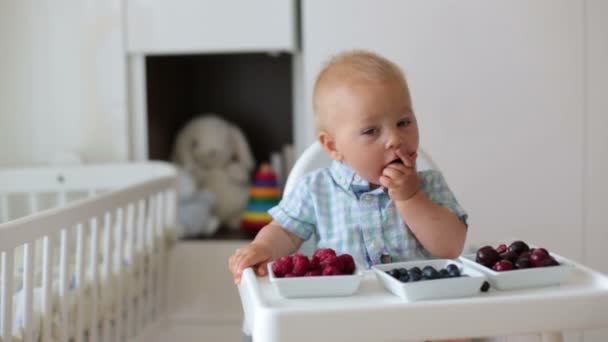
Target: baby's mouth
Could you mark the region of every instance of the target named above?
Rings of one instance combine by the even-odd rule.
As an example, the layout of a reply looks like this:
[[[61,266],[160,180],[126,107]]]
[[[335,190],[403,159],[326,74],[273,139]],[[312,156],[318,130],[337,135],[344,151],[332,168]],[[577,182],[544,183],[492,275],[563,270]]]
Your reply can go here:
[[[387,166],[391,164],[403,164],[403,161],[399,158],[397,158],[393,160],[387,164]]]

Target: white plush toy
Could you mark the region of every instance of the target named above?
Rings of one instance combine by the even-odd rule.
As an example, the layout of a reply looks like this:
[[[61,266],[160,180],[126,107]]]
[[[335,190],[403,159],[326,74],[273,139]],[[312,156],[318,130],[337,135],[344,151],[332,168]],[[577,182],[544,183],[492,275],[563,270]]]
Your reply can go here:
[[[213,216],[212,209],[215,205],[215,195],[211,192],[207,190],[199,191],[197,188],[196,183],[190,172],[184,169],[180,168],[178,174],[178,218],[179,224],[177,227],[178,238],[183,238],[213,235],[219,229],[219,221],[217,217]]]
[[[210,190],[215,196],[215,206],[211,213],[230,229],[239,229],[241,215],[247,205],[250,181],[250,173],[254,166],[254,160],[245,136],[238,127],[214,114],[204,114],[189,122],[178,134],[174,151],[174,161],[193,174],[199,190]]]

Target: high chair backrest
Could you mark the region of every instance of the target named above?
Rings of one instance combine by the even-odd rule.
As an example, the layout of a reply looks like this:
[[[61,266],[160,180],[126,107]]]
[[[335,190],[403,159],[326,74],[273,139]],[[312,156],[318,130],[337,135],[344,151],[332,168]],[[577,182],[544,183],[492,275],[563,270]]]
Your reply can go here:
[[[323,149],[319,142],[315,142],[309,146],[296,161],[286,181],[284,189],[284,196],[289,196],[289,194],[302,176],[314,170],[329,166],[331,162],[331,159]],[[418,150],[418,157],[416,161],[416,166],[418,171],[438,169],[436,165],[425,151],[421,147]],[[301,246],[300,251],[301,252],[310,256],[316,248],[317,237],[314,236]]]

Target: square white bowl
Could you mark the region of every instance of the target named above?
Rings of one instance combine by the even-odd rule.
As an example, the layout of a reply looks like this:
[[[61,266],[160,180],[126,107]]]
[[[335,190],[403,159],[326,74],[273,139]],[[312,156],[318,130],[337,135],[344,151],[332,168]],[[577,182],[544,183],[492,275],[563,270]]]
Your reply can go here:
[[[474,296],[480,292],[480,289],[486,279],[484,274],[457,261],[448,259],[434,259],[432,260],[422,260],[376,265],[372,267],[375,273],[377,278],[387,290],[404,299],[411,301],[430,299],[438,299],[464,297]],[[450,264],[454,264],[459,267],[461,274],[468,276],[464,277],[445,278],[403,283],[385,272],[397,268],[404,268],[409,269],[413,267],[418,267],[421,269],[427,266],[431,266],[438,270],[445,267]]]
[[[349,296],[355,293],[359,287],[363,276],[359,270],[355,270],[355,274],[349,275],[317,276],[310,276],[283,278],[275,277],[272,268],[273,261],[267,265],[268,268],[269,280],[277,289],[280,295],[285,298],[329,297]]]
[[[511,270],[509,271],[498,272],[476,262],[475,259],[475,254],[469,254],[459,257],[463,262],[471,267],[476,269],[486,275],[491,286],[499,290],[508,290],[557,285],[566,280],[570,275],[573,269],[573,265],[569,264],[565,259],[557,255],[550,253],[560,265],[554,266]]]

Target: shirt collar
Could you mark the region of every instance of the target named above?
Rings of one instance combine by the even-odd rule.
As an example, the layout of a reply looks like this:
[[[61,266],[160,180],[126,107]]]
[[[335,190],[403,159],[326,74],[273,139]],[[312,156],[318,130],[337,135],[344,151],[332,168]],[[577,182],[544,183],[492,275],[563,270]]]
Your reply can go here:
[[[342,187],[346,191],[353,194],[357,197],[359,197],[359,194],[370,191],[373,193],[383,193],[381,187],[377,188],[372,191],[370,187],[370,183],[362,178],[351,168],[345,164],[341,162],[336,161],[332,161],[330,168],[330,172],[336,183]]]

